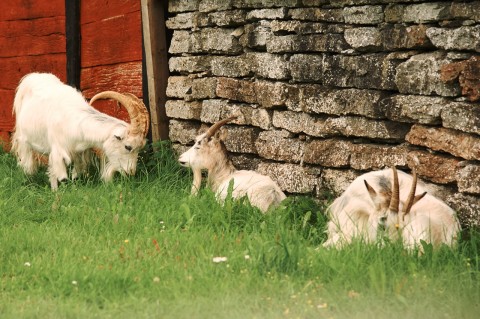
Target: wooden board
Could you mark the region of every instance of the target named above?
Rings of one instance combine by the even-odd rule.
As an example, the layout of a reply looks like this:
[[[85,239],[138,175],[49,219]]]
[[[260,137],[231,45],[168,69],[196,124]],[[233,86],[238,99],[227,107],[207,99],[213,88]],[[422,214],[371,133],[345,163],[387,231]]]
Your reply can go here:
[[[169,138],[168,127],[168,119],[166,115],[165,106],[167,98],[166,94],[167,82],[169,76],[167,50],[164,19],[165,9],[164,3],[152,0],[142,0],[142,17],[146,66],[149,97],[150,112],[151,116],[152,138],[154,142],[160,140],[165,140]]]
[[[25,75],[32,72],[48,72],[53,73],[59,77],[62,81],[66,81],[66,72],[65,68],[66,62],[66,57],[64,53],[55,54],[32,56],[23,56],[8,58],[2,58],[2,76],[0,76],[0,89],[10,89],[14,90],[17,86],[21,78]],[[4,106],[0,105],[0,109]]]
[[[138,61],[142,59],[142,49],[141,22],[140,11],[136,12],[117,16],[107,19],[87,24],[81,26],[81,36],[82,40],[81,51],[81,58],[82,68],[102,65],[114,64],[122,62]]]
[[[86,68],[82,69],[81,74],[82,92],[87,98],[91,98],[95,94],[101,91],[108,90],[112,90],[122,92],[128,92],[133,94],[140,98],[142,97],[142,61],[133,61],[124,63]]]
[[[35,0],[37,1],[29,0],[2,0],[0,3],[0,21],[11,20],[34,19],[38,18],[62,16],[65,16],[65,0]]]
[[[123,0],[119,1],[103,0],[80,0],[81,8],[80,6],[81,11],[80,20],[81,24],[85,24],[89,23],[96,22],[113,17],[119,16],[140,11],[140,1],[136,0]]]

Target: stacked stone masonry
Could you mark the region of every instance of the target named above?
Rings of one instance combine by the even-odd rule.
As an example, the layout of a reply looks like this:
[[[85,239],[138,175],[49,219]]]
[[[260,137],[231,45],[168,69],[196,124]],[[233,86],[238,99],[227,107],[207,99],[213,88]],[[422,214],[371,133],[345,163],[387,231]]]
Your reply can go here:
[[[323,197],[330,192],[338,196],[355,177],[366,172],[394,165],[408,172],[415,168],[424,182],[440,197],[457,210],[462,223],[467,226],[480,226],[480,1],[356,0],[170,0],[167,27],[174,31],[170,47],[167,114],[170,118],[170,137],[178,151],[186,149],[201,128],[229,115],[239,115],[239,119],[226,127],[229,134],[226,145],[237,168],[254,169],[275,179],[285,192]]]

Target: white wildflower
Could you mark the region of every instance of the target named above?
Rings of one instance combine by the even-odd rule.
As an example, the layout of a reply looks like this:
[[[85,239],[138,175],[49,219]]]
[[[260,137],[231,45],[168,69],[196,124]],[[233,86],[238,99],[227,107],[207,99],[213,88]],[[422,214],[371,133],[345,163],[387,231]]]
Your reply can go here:
[[[214,263],[218,263],[225,262],[227,261],[227,257],[214,257],[213,260]]]

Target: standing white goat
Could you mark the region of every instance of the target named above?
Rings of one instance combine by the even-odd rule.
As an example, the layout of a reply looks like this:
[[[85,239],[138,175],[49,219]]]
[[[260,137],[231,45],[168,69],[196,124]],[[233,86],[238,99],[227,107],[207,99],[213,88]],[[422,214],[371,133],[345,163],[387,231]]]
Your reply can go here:
[[[100,150],[105,158],[102,167],[102,179],[108,181],[112,179],[115,172],[131,175],[135,174],[139,150],[147,143],[145,137],[148,131],[149,121],[148,111],[142,101],[133,95],[107,91],[97,94],[91,99],[91,103],[99,99],[114,99],[126,108],[130,117],[130,124],[100,112],[89,105],[81,93],[75,89],[63,83],[53,74],[43,73],[31,73],[22,78],[16,92],[13,110],[16,117],[15,131],[12,137],[12,151],[17,157],[19,164],[26,174],[34,174],[39,166],[33,152],[48,155],[48,172],[51,186],[53,190],[57,189],[59,181],[67,180],[67,165],[73,164],[72,178],[84,171],[86,158],[93,148]]]
[[[334,201],[328,210],[331,219],[328,224],[328,239],[323,246],[340,246],[350,243],[354,237],[361,237],[367,242],[373,242],[382,231],[392,240],[401,239],[407,249],[418,247],[422,250],[421,241],[437,246],[443,243],[450,246],[454,246],[460,227],[455,212],[441,200],[427,193],[425,188],[417,183],[417,177],[414,170],[413,177],[394,168],[366,173],[360,176],[352,182],[342,195]]]
[[[286,197],[277,184],[269,177],[253,171],[245,170],[236,170],[228,157],[227,151],[223,142],[226,133],[220,129],[223,125],[235,119],[237,117],[231,117],[220,121],[211,126],[206,132],[196,137],[194,145],[179,157],[179,161],[181,165],[192,169],[194,176],[192,188],[192,194],[196,194],[201,184],[201,170],[205,168],[208,172],[207,183],[217,195],[217,199],[223,201],[228,195],[230,182],[233,181],[232,198],[240,198],[246,195],[252,205],[258,207],[263,213],[267,212],[269,208],[278,205]]]

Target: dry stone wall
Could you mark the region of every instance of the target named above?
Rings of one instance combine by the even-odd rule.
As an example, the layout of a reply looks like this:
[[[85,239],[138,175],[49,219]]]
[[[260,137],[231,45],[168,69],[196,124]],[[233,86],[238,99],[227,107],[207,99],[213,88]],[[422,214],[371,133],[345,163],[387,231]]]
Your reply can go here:
[[[423,180],[429,184],[434,192],[457,210],[463,225],[480,225],[480,44],[480,1],[356,0],[170,0],[167,27],[174,31],[170,47],[167,114],[170,118],[170,137],[179,152],[191,143],[200,128],[233,114],[241,116],[236,122],[227,126],[229,137],[225,144],[238,168],[254,169],[275,179],[286,192],[308,194],[320,197],[329,192],[340,194],[354,178],[365,172],[395,165],[407,171],[415,167]]]

